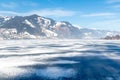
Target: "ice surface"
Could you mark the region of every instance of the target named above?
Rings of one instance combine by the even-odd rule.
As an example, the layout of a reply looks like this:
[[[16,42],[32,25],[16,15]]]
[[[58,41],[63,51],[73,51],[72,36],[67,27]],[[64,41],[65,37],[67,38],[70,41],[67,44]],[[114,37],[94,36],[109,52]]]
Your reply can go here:
[[[71,77],[75,75],[75,71],[72,69],[65,69],[57,67],[47,67],[46,69],[42,69],[35,71],[34,72],[39,76],[46,77],[44,78],[48,77],[46,78],[52,78],[57,79],[59,77]],[[47,74],[49,75],[46,75]]]
[[[30,79],[37,80],[47,79],[64,80],[68,79],[71,80],[79,80],[77,79],[84,80],[120,80],[120,41],[114,41],[94,40],[74,40],[76,39],[70,40],[53,40],[49,39],[51,40],[6,40],[0,41],[0,79],[11,80],[9,79],[17,80],[21,79],[30,80]]]

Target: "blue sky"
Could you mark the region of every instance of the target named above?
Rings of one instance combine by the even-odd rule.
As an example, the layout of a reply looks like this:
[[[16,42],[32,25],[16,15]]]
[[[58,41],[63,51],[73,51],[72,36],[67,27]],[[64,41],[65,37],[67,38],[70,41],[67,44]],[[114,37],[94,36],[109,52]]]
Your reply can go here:
[[[67,21],[75,25],[78,25],[85,28],[95,28],[105,30],[115,30],[120,31],[120,0],[0,0],[0,15],[5,15],[3,16],[10,15],[8,16],[18,15],[22,15],[22,16],[34,14],[38,14],[38,15],[47,17],[52,18],[55,20],[60,21]]]

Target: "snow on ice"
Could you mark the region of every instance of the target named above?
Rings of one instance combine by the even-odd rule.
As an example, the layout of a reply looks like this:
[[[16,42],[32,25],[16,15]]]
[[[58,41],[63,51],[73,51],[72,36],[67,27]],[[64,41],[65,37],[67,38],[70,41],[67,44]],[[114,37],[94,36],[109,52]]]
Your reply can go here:
[[[50,40],[1,40],[0,43],[0,79],[11,80],[18,80],[23,79],[28,80],[33,79],[40,80],[44,79],[49,80],[49,79],[62,80],[67,80],[65,79],[74,80],[79,80],[77,79],[84,80],[111,80],[120,80],[120,41],[113,41],[107,40],[109,41],[101,40],[81,40],[77,39],[66,40],[68,39],[62,40],[52,40],[48,39]]]

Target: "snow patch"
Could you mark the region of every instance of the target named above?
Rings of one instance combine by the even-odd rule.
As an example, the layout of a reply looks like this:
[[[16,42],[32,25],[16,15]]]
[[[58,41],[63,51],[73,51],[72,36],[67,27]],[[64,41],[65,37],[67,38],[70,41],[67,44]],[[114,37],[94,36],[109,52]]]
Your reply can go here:
[[[81,29],[83,28],[78,25],[72,25],[75,27],[79,29]]]
[[[47,37],[57,37],[58,36],[55,32],[48,30],[44,28],[43,27],[42,32],[44,32],[45,33]]]
[[[35,27],[31,22],[26,19],[24,22],[26,24],[33,28],[35,28]]]

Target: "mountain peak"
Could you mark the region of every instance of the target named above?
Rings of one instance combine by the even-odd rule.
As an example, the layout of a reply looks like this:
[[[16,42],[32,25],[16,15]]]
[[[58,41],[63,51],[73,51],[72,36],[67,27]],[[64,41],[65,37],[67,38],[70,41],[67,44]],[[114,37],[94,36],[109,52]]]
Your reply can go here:
[[[7,39],[16,39],[37,38],[45,37],[48,38],[46,37],[54,38],[52,37],[65,38],[102,38],[109,34],[110,32],[109,36],[111,34],[120,34],[120,32],[107,31],[103,30],[90,29],[77,27],[66,21],[62,21],[58,22],[50,18],[43,17],[36,14],[32,14],[34,15],[26,16],[16,16],[11,18],[7,17],[4,17],[0,19],[0,38]]]

